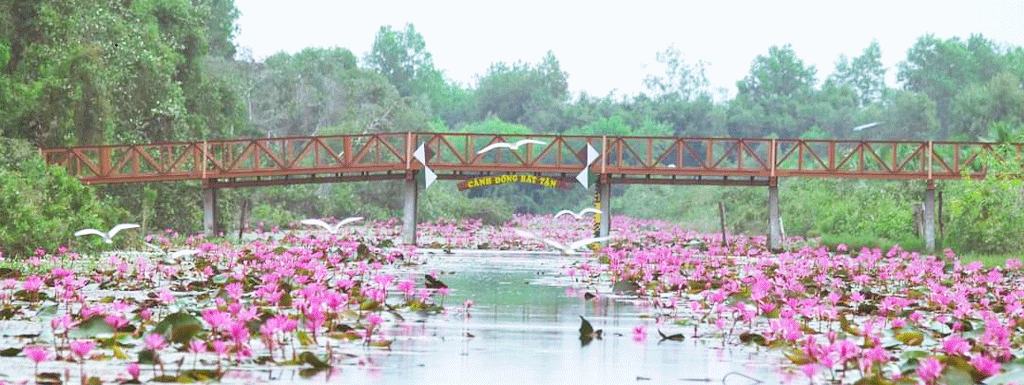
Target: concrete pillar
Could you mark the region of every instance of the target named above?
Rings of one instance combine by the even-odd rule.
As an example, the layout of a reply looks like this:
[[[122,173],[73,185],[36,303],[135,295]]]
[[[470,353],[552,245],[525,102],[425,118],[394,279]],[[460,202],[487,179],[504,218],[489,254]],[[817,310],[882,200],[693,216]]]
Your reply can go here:
[[[411,245],[415,245],[416,241],[417,208],[418,194],[418,184],[414,173],[409,173],[404,181],[404,207],[402,240],[404,244]]]
[[[769,179],[768,194],[769,224],[768,246],[771,251],[778,251],[782,249],[782,237],[779,206],[778,187],[778,183],[777,176]]]
[[[213,188],[205,187],[202,189],[203,211],[203,217],[204,235],[209,238],[216,236],[217,222],[217,189]]]
[[[600,217],[599,235],[603,237],[610,235],[610,225],[612,213],[610,201],[611,199],[611,183],[604,174],[598,179],[597,188],[599,189],[601,209],[602,213]],[[607,241],[602,243],[607,244]]]
[[[924,228],[924,234],[926,245],[926,252],[930,253],[934,253],[936,248],[935,225],[935,190],[934,181],[928,180],[926,190],[924,196],[923,224]]]

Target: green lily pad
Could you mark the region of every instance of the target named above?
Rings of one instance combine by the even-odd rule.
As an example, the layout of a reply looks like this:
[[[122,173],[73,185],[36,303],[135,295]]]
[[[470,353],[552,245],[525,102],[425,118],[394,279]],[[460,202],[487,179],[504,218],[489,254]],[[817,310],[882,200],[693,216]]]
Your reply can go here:
[[[104,316],[98,315],[93,315],[92,317],[82,322],[76,327],[68,332],[69,337],[74,338],[94,338],[106,335],[112,335],[116,332],[106,321]]]
[[[196,335],[204,330],[202,322],[194,316],[185,312],[171,313],[155,326],[154,332],[160,333],[164,335],[165,339],[174,343],[185,344],[192,340]]]
[[[306,351],[300,354],[299,358],[301,362],[309,365],[315,368],[328,368],[332,366],[325,362],[318,357],[314,353]]]

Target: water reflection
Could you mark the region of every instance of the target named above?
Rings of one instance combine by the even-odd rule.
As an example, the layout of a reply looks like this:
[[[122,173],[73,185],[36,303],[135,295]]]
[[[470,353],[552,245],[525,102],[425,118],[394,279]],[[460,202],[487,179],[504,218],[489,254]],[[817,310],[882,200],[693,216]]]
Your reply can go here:
[[[304,379],[296,372],[269,373],[265,378],[275,382],[402,384],[557,384],[689,383],[764,384],[792,383],[791,379],[777,371],[777,360],[744,346],[722,346],[721,341],[689,338],[683,341],[659,341],[658,332],[690,334],[678,326],[656,324],[643,304],[625,299],[614,299],[603,295],[588,301],[574,289],[593,290],[576,284],[561,272],[574,259],[551,256],[481,254],[477,255],[436,255],[429,258],[417,276],[433,271],[449,286],[451,293],[445,300],[449,310],[446,314],[432,315],[411,314],[386,332],[395,339],[390,351],[373,348],[366,349],[358,357]],[[581,347],[579,331],[581,314],[597,329],[604,329],[603,338]],[[632,337],[636,326],[643,326],[649,335],[639,343]],[[467,298],[474,304],[468,309],[459,307]]]

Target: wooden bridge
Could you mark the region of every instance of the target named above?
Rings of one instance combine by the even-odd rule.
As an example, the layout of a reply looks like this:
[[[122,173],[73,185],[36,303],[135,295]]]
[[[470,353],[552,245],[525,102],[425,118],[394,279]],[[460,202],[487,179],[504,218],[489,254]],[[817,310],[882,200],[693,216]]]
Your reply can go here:
[[[571,180],[584,169],[596,176],[603,207],[609,214],[610,184],[763,185],[769,188],[770,233],[768,242],[776,248],[780,243],[777,185],[778,177],[805,177],[920,180],[925,182],[925,216],[927,245],[934,246],[933,208],[935,179],[983,178],[986,173],[985,156],[1005,156],[995,143],[971,142],[814,140],[784,139],[707,138],[534,135],[405,132],[352,135],[223,140],[194,142],[93,146],[41,149],[46,162],[65,166],[70,174],[89,184],[200,180],[204,189],[205,229],[211,234],[215,216],[216,188],[395,179],[406,180],[405,241],[414,244],[417,188],[415,175],[425,167],[413,154],[422,144],[426,164],[440,179],[461,180],[487,175],[527,174]],[[493,143],[514,142],[525,139],[539,140],[545,144],[526,144],[516,149],[502,148],[482,153],[477,152]],[[587,147],[597,150],[597,159],[588,165]],[[609,215],[603,215],[601,230],[607,235]],[[1021,143],[1007,147],[1018,156],[1022,153]]]

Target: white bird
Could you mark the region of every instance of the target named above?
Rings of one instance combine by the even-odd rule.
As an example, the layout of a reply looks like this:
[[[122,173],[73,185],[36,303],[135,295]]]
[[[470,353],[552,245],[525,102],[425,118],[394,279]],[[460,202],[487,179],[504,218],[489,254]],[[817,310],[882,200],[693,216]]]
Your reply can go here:
[[[543,242],[559,250],[564,255],[575,254],[580,249],[592,243],[603,242],[610,239],[612,237],[606,236],[604,237],[595,237],[579,240],[571,243],[567,246],[557,241],[549,239],[542,239]]]
[[[556,219],[564,215],[571,215],[577,219],[582,219],[583,216],[588,213],[601,214],[604,212],[598,209],[592,208],[585,208],[578,213],[568,210],[562,210],[555,214]]]
[[[334,226],[332,226],[321,220],[317,219],[306,219],[299,222],[308,225],[314,225],[322,227],[330,232],[330,233],[335,234],[339,231],[341,227],[347,224],[354,222],[359,221],[363,219],[363,217],[350,217],[342,220]]]
[[[95,229],[83,229],[76,232],[74,234],[77,238],[78,236],[91,235],[96,235],[101,236],[104,240],[104,242],[109,244],[112,243],[112,237],[122,230],[136,228],[141,226],[137,224],[118,224],[111,229],[107,232],[103,232]]]
[[[525,231],[517,229],[513,229],[515,233],[522,237],[534,239],[539,239],[545,243],[559,250],[564,255],[575,254],[577,250],[595,242],[602,242],[611,238],[611,236],[588,238],[573,242],[567,246],[557,241],[545,238],[542,238],[535,234]]]
[[[169,253],[162,248],[158,246],[147,242],[143,243],[158,253],[165,254],[165,262],[170,263],[176,263],[180,262],[181,257],[190,256],[197,254],[201,252],[201,250],[195,249],[183,249],[172,252]]]
[[[531,139],[524,139],[518,141],[514,143],[493,143],[476,152],[479,155],[497,148],[508,148],[512,150],[517,150],[521,146],[525,144],[546,145],[547,143],[542,141]]]

